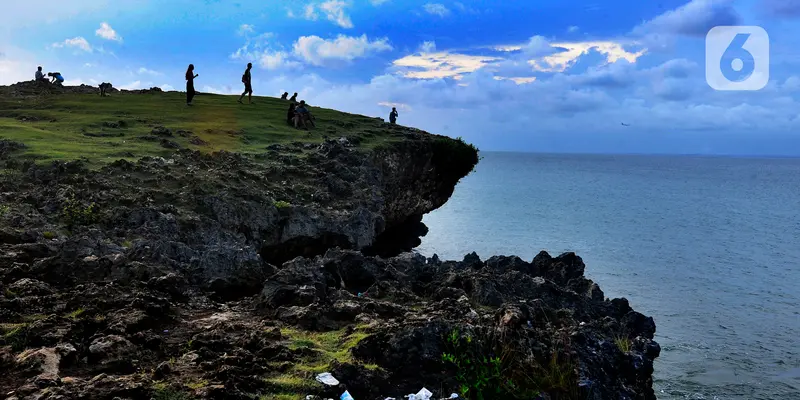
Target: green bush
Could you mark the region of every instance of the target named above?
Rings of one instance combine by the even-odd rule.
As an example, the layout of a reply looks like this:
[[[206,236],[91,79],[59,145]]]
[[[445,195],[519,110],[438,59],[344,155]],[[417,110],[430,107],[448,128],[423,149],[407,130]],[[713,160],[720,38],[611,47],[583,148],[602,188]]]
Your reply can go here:
[[[471,335],[461,335],[458,330],[454,330],[445,339],[445,346],[448,350],[442,354],[442,361],[455,369],[455,377],[460,386],[459,390],[461,395],[470,400],[499,399],[528,399],[536,397],[539,393],[532,377],[525,375],[531,369],[525,368],[523,359],[513,349],[495,338],[488,338],[476,339]]]
[[[94,203],[90,203],[89,205],[85,205],[79,201],[75,199],[74,195],[65,201],[65,203],[62,209],[62,216],[69,227],[81,225],[88,225],[97,221],[98,206]]]
[[[10,207],[7,205],[0,205],[0,217],[2,217],[9,213],[10,211]]]
[[[273,204],[276,208],[281,209],[290,208],[292,205],[289,203],[285,201],[275,201]]]
[[[466,176],[473,171],[479,160],[479,151],[474,145],[466,143],[461,137],[454,139],[442,136],[438,136],[433,139],[434,163],[439,166],[452,170],[452,173],[460,177]]]

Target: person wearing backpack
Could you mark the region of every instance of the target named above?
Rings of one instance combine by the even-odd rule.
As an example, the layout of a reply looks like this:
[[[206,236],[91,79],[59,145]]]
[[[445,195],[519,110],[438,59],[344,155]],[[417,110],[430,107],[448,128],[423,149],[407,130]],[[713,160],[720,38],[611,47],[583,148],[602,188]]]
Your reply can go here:
[[[251,81],[251,75],[252,63],[248,63],[245,71],[242,77],[242,82],[245,87],[244,93],[239,97],[238,102],[243,105],[243,99],[245,95],[248,95],[249,104],[252,104],[252,93],[253,93]]]

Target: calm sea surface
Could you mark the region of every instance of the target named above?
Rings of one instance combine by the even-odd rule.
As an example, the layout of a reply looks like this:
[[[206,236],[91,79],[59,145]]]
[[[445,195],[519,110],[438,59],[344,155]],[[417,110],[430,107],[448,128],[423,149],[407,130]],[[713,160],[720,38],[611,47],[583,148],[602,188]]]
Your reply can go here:
[[[424,218],[430,230],[418,252],[455,260],[474,250],[484,259],[494,255],[517,255],[530,261],[540,249],[555,254],[573,250],[585,260],[588,276],[600,284],[608,297],[627,297],[635,309],[657,320],[657,340],[664,349],[656,365],[656,391],[660,399],[716,399],[769,400],[800,399],[800,159],[713,158],[678,156],[547,155],[512,153],[482,153],[484,158],[475,171],[458,185],[452,199],[443,207]]]

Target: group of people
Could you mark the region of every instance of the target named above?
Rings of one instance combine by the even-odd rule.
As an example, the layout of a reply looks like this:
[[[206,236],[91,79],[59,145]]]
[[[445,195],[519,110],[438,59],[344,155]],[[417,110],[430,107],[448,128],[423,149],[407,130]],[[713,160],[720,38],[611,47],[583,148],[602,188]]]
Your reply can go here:
[[[35,82],[41,82],[51,84],[56,84],[63,85],[64,79],[60,72],[49,72],[45,75],[43,72],[43,67],[39,66],[35,74]]]

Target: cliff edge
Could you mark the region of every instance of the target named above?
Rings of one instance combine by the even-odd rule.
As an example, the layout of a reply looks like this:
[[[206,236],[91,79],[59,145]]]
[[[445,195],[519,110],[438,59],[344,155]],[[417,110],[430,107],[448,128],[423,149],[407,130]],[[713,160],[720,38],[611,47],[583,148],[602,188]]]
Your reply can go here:
[[[573,253],[554,258],[543,252],[529,263],[515,257],[497,257],[483,261],[473,254],[456,263],[409,254],[426,232],[421,216],[445,204],[457,184],[478,162],[477,150],[461,141],[330,110],[316,109],[317,129],[307,133],[285,127],[282,101],[260,97],[258,107],[238,107],[226,96],[199,96],[195,109],[180,108],[180,94],[157,92],[120,93],[103,100],[81,88],[45,94],[22,84],[0,89],[0,279],[0,370],[0,393],[11,399],[104,398],[227,398],[303,399],[307,395],[337,397],[346,388],[357,400],[403,396],[425,386],[443,397],[457,391],[465,398],[652,399],[652,363],[659,353],[653,320],[633,311],[624,299],[607,300],[597,285],[583,277],[584,265]],[[317,373],[329,371],[341,382],[331,387],[314,380]]]

